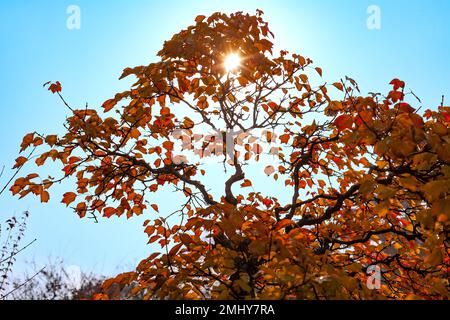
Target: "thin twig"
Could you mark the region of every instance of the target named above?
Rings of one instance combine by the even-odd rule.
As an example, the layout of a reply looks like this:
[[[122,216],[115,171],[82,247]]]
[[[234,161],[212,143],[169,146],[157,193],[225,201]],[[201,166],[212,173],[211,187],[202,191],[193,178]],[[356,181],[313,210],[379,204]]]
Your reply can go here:
[[[25,165],[23,164],[18,168],[17,168],[15,172],[12,177],[11,177],[0,191],[0,196],[3,193],[8,186],[18,174],[23,167]],[[27,157],[28,161],[34,152],[36,148],[35,146],[32,151],[31,151]]]
[[[29,278],[24,282],[20,285],[12,290],[6,294],[0,297],[0,300],[3,300],[10,295],[25,285],[31,281],[45,269],[47,267],[44,267],[36,273],[30,278]]]
[[[25,246],[19,250],[13,253],[9,256],[3,260],[0,261],[0,263],[6,262],[6,261],[15,256],[26,249],[30,246],[35,242],[38,240],[36,239],[35,239],[29,243]]]
[[[59,92],[57,92],[58,95],[66,107],[75,114],[75,110],[72,108],[70,106]]]

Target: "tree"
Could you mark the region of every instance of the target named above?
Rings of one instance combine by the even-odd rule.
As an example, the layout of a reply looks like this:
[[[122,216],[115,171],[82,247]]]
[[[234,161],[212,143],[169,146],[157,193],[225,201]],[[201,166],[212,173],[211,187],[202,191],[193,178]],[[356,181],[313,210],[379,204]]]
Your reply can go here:
[[[18,216],[12,216],[3,223],[0,223],[0,242],[1,246],[0,259],[0,300],[6,299],[11,293],[10,287],[11,285],[11,281],[10,277],[17,257],[21,252],[35,242],[35,240],[29,243],[23,247],[19,247],[23,239],[26,229],[29,212],[23,212]]]
[[[215,13],[209,17],[198,16],[193,25],[173,36],[158,53],[160,60],[149,65],[125,69],[121,78],[133,75],[137,80],[130,89],[103,103],[103,112],[93,109],[72,109],[62,97],[60,83],[52,84],[49,89],[59,95],[72,114],[66,121],[67,132],[62,136],[31,133],[24,137],[21,151],[44,144],[48,147],[34,162],[40,167],[50,159],[62,163],[64,174],[61,178],[40,179],[36,173],[19,178],[11,188],[12,193],[23,197],[32,192],[44,202],[49,200],[49,190],[55,182],[76,179],[76,187],[65,194],[62,203],[72,206],[80,217],[136,216],[151,209],[158,211],[158,205],[148,203],[148,195],[170,187],[175,188],[186,200],[175,223],[168,215],[149,219],[145,224],[150,243],[159,243],[162,249],[141,262],[136,270],[106,281],[103,286],[105,291],[113,284],[123,286],[134,285],[131,294],[142,294],[145,298],[234,299],[342,299],[415,298],[438,299],[449,298],[450,154],[450,108],[441,105],[437,111],[426,110],[422,117],[413,106],[415,94],[407,91],[404,81],[393,79],[390,93],[362,95],[355,81],[350,78],[331,84],[323,83],[321,68],[314,66],[311,59],[284,51],[273,53],[273,35],[259,10],[256,15]],[[267,166],[264,172],[275,180],[274,187],[284,182],[284,186],[267,196],[248,188],[252,183],[246,173],[247,163],[261,159],[264,153],[274,154],[280,164]],[[200,161],[215,157],[222,159],[224,168],[232,171],[223,183],[223,195],[210,195],[208,174]],[[374,266],[380,267],[381,288],[371,291],[366,285]],[[115,298],[101,292],[97,299]],[[189,161],[186,156],[193,154],[201,160]],[[23,165],[27,159],[20,157],[15,166]],[[288,193],[290,201],[282,202],[279,198]]]
[[[13,271],[17,256],[23,251],[33,244],[37,240],[35,239],[22,247],[19,247],[24,237],[30,212],[26,211],[19,215],[15,215],[7,219],[4,223],[0,223],[0,243],[1,247],[0,258],[0,300],[5,299],[13,293],[9,290],[11,285],[11,281],[10,277]],[[15,171],[11,178],[7,182],[0,185],[0,197],[20,171],[21,167],[15,169]],[[0,180],[3,176],[4,172],[4,166],[0,171]]]
[[[27,271],[22,277],[17,277],[12,280],[12,289],[8,298],[14,300],[79,300],[92,299],[93,295],[101,288],[104,278],[95,274],[82,271],[75,272],[65,266],[62,259],[51,260],[46,264],[44,268],[38,267],[34,261],[29,263],[32,267],[30,275]]]

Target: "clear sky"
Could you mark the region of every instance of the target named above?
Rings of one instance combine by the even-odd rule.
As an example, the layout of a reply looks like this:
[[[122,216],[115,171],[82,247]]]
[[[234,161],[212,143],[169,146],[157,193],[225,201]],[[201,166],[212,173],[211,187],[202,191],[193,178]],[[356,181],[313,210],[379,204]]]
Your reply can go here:
[[[41,87],[47,81],[62,81],[64,95],[73,107],[83,107],[87,101],[91,107],[98,107],[117,92],[126,89],[130,82],[117,80],[124,67],[151,63],[163,42],[175,33],[191,24],[198,14],[207,15],[215,11],[243,11],[254,13],[257,8],[262,9],[276,37],[274,41],[277,47],[311,57],[317,65],[323,67],[325,80],[333,82],[347,75],[358,81],[363,92],[387,91],[390,79],[401,78],[422,100],[425,108],[434,108],[440,103],[442,93],[450,99],[450,0],[421,1],[405,0],[349,0],[345,1],[325,0],[292,1],[272,0],[246,1],[192,0],[137,0],[31,1],[0,1],[0,165],[10,168],[18,154],[18,147],[24,134],[33,131],[49,134],[62,132],[67,111],[55,97]],[[32,213],[26,238],[39,240],[19,256],[18,266],[21,271],[26,265],[26,261],[34,259],[43,265],[49,257],[63,257],[68,265],[78,265],[83,269],[108,274],[132,268],[153,249],[146,245],[147,237],[143,232],[142,221],[148,217],[133,220],[113,219],[96,224],[89,220],[81,220],[59,202],[61,194],[68,189],[55,189],[56,193],[49,204],[41,204],[33,198],[19,200],[6,194],[0,195],[0,221],[14,214],[28,209]],[[371,30],[367,28],[367,7],[377,5],[381,13],[381,29]],[[80,29],[70,30],[65,23],[70,15],[66,12],[69,5],[77,5],[81,11]],[[177,208],[172,194],[162,194],[158,202],[162,212]],[[7,169],[0,184],[12,173]],[[24,173],[31,169],[25,166]]]

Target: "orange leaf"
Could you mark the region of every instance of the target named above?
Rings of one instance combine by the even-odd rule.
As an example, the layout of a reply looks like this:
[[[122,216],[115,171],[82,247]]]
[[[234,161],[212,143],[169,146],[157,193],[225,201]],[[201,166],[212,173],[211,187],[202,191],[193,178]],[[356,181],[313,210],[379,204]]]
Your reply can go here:
[[[299,188],[303,189],[306,188],[307,182],[305,180],[301,180],[299,183]]]
[[[80,218],[82,218],[86,215],[87,209],[86,203],[82,202],[78,204],[76,208],[76,211]]]
[[[40,195],[40,199],[42,203],[46,203],[48,202],[50,197],[49,198],[49,193],[46,191],[42,191]]]
[[[320,67],[316,67],[315,69],[320,76],[322,77],[323,73],[322,69]]]
[[[203,15],[199,15],[195,18],[195,22],[199,23],[203,21],[203,20],[207,17]]]
[[[132,130],[131,128],[130,135],[131,137],[135,139],[139,138],[139,137],[141,134],[139,130],[135,128],[133,128]]]
[[[248,80],[245,77],[241,76],[237,78],[238,81],[240,85],[244,87],[245,86],[248,84]]]
[[[343,87],[342,83],[336,82],[337,83],[333,83],[333,86],[337,88],[338,90],[343,91],[344,87]]]
[[[16,162],[13,168],[14,169],[22,167],[22,166],[29,160],[25,157],[22,156],[18,158],[17,157]]]
[[[38,137],[34,139],[33,142],[33,146],[38,146],[43,144],[43,139],[39,137]]]
[[[293,224],[293,221],[289,219],[284,219],[280,221],[276,224],[275,230],[279,230]]]
[[[110,99],[110,100],[105,101],[102,106],[104,108],[104,112],[107,112],[111,110],[117,103],[118,102],[114,99]]]
[[[149,236],[151,236],[155,231],[156,230],[154,226],[147,226],[145,230],[143,231]]]
[[[72,192],[68,192],[64,194],[63,197],[62,203],[66,204],[66,206],[69,206],[69,204],[76,200],[76,194]]]
[[[22,141],[21,148],[20,152],[24,151],[25,149],[29,147],[32,142],[33,142],[35,133],[30,133],[26,135],[25,135]]]
[[[172,151],[174,146],[174,143],[169,141],[165,141],[162,146],[168,151]]]
[[[55,145],[57,141],[57,136],[55,135],[49,135],[45,138],[45,142],[51,146]]]
[[[159,235],[156,235],[150,238],[148,243],[152,243],[158,240],[160,237]]]
[[[243,187],[243,188],[252,186],[252,184],[250,180],[246,179],[245,179],[243,183],[242,182],[241,187]]]
[[[170,115],[171,111],[170,108],[164,107],[162,107],[160,111],[160,113],[163,117],[164,116]]]
[[[187,128],[192,128],[194,125],[195,124],[190,118],[186,117],[185,116],[183,123],[184,127]]]
[[[318,181],[320,188],[324,188],[326,185],[325,181],[323,180],[318,180]]]

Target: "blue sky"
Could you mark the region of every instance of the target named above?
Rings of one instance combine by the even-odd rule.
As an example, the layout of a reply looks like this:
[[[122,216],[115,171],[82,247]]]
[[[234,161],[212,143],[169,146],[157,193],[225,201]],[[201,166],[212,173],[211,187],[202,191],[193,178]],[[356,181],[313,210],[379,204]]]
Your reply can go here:
[[[181,29],[191,24],[198,14],[207,15],[215,11],[243,11],[254,13],[257,8],[262,9],[275,35],[275,46],[310,57],[323,68],[326,81],[335,81],[346,75],[358,81],[363,92],[386,91],[390,80],[396,77],[403,79],[422,100],[425,108],[434,108],[440,103],[442,93],[450,99],[450,61],[450,4],[449,0],[419,1],[406,0],[290,1],[271,0],[245,1],[168,0],[164,1],[137,0],[93,1],[30,1],[19,0],[11,2],[0,1],[0,147],[0,165],[10,168],[18,154],[18,149],[23,134],[34,131],[50,134],[62,132],[67,111],[55,97],[41,87],[44,82],[60,80],[63,85],[64,95],[73,107],[83,107],[87,101],[91,107],[96,107],[119,91],[126,89],[130,82],[117,80],[124,67],[151,63],[163,42]],[[32,214],[26,238],[39,240],[19,256],[18,270],[25,268],[27,260],[34,259],[43,265],[49,257],[63,257],[67,264],[79,265],[83,269],[108,274],[131,268],[151,251],[141,224],[146,217],[131,220],[115,219],[94,224],[89,220],[81,220],[59,202],[60,196],[66,189],[58,187],[50,203],[44,205],[32,198],[19,200],[6,194],[0,196],[0,221],[15,213],[30,209]],[[67,7],[73,4],[81,8],[81,29],[71,31],[66,27]],[[368,5],[377,5],[381,10],[381,30],[369,30],[366,25]],[[162,194],[158,200],[161,210],[177,209],[172,194]],[[0,181],[4,182],[11,172],[7,170]]]

